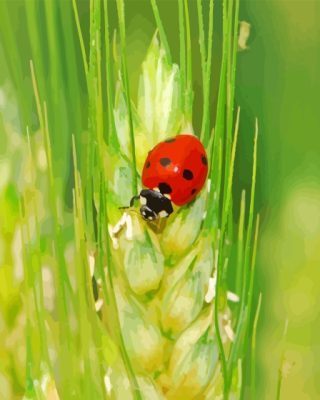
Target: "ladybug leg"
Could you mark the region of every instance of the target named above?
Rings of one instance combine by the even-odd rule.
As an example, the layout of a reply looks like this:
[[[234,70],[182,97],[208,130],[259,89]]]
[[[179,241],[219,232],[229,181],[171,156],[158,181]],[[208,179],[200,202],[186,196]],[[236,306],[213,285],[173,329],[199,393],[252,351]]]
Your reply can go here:
[[[166,222],[166,218],[158,218],[150,222],[150,225],[149,225],[153,230],[156,233],[161,233],[163,230],[165,226]]]
[[[157,228],[160,232],[162,224],[163,220],[162,222],[161,218],[158,218],[157,223]]]

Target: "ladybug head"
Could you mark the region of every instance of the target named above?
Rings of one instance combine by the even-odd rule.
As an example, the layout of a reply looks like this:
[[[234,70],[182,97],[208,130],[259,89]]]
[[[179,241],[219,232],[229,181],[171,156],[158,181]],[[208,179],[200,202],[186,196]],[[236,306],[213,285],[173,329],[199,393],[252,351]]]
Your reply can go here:
[[[145,220],[150,220],[148,221],[155,220],[161,218],[168,217],[173,211],[172,205],[170,199],[160,192],[156,190],[145,189],[140,192],[139,198],[141,205],[140,212],[142,216]]]

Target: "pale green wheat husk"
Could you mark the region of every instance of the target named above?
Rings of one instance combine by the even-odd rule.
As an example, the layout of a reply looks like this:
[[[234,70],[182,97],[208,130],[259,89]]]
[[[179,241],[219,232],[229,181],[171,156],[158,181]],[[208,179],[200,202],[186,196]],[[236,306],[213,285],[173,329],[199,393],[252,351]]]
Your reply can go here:
[[[142,376],[148,376],[154,391],[153,398],[183,399],[206,398],[205,392],[219,375],[219,348],[217,342],[213,314],[214,304],[205,304],[205,296],[208,289],[209,279],[214,273],[214,248],[218,246],[213,242],[213,235],[206,229],[202,229],[207,206],[208,188],[206,184],[198,198],[190,204],[175,211],[168,219],[159,225],[146,222],[137,214],[138,210],[126,211],[132,223],[132,236],[130,227],[125,226],[113,239],[117,242],[116,248],[111,248],[117,308],[125,346],[132,366],[139,380]],[[140,78],[137,109],[133,105],[136,146],[137,166],[140,171],[148,151],[160,141],[180,133],[191,133],[183,131],[179,95],[179,69],[177,65],[171,65],[166,62],[164,50],[155,34],[142,67],[142,73]],[[121,101],[115,111],[116,119],[116,130],[120,143],[129,143],[129,127],[125,103]],[[122,215],[116,207],[123,198],[123,186],[117,188],[113,185],[109,189],[118,200],[110,209],[110,220],[116,221]],[[223,330],[222,316],[228,311],[226,302],[219,312],[220,327],[226,349],[230,340]],[[112,177],[118,174],[118,164],[108,168],[108,176]],[[221,394],[223,389],[216,384],[216,392]],[[116,383],[113,389],[116,397],[118,389]],[[130,200],[127,193],[126,203]]]

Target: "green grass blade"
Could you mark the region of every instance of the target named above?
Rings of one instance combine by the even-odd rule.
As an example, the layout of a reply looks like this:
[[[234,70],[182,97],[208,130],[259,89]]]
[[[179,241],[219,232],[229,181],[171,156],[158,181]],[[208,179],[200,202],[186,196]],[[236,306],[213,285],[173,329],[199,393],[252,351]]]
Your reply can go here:
[[[199,40],[200,53],[201,61],[202,80],[203,98],[203,105],[205,102],[205,80],[206,72],[207,54],[206,45],[204,35],[204,24],[203,13],[202,0],[197,0],[197,12],[198,18]],[[202,123],[201,138],[203,138],[203,122]],[[203,120],[204,118],[204,112],[203,114]]]
[[[235,287],[235,291],[239,296],[242,287],[243,281],[242,282],[243,274],[243,263],[244,233],[245,210],[246,200],[246,196],[245,198],[246,193],[243,189],[241,196],[240,211],[238,231],[237,250],[236,274]]]
[[[136,155],[135,150],[135,142],[133,122],[133,117],[132,113],[130,92],[129,83],[127,63],[126,39],[125,26],[125,21],[124,4],[123,0],[117,0],[117,5],[119,22],[120,38],[122,54],[121,58],[122,64],[122,74],[125,91],[126,102],[127,106],[129,123],[130,133],[130,137],[132,153],[132,191],[134,195],[138,192],[137,185]]]
[[[229,57],[230,62],[229,63],[229,80],[228,78],[229,83],[228,98],[227,103],[228,105],[227,130],[231,131],[233,125],[234,103],[235,86],[236,72],[237,59],[238,41],[238,35],[239,13],[239,0],[235,0],[235,9],[233,21],[233,41],[230,40]]]
[[[203,89],[203,115],[201,133],[201,137],[205,145],[207,145],[209,139],[210,127],[210,101],[211,83],[212,69],[211,71],[212,65],[212,55],[213,33],[214,11],[214,4],[213,0],[210,0],[209,7],[209,18],[208,41],[208,46],[207,57],[205,65],[205,79]]]
[[[63,64],[62,68],[65,73],[62,77],[65,86],[66,98],[67,103],[72,111],[67,115],[70,122],[70,133],[76,133],[77,145],[82,151],[79,151],[80,172],[82,179],[85,175],[85,153],[81,145],[86,141],[86,134],[83,128],[83,123],[80,117],[83,113],[84,102],[83,97],[83,91],[81,90],[80,83],[87,77],[87,73],[85,70],[85,77],[83,76],[83,72],[79,67],[79,63],[77,57],[77,43],[74,37],[75,33],[73,23],[70,22],[61,24],[62,28],[61,32],[63,39]],[[73,12],[72,7],[59,4],[58,11],[58,15],[59,21],[73,21]]]
[[[226,142],[225,146],[226,156],[225,154],[226,160],[225,179],[227,180],[230,173],[229,166],[229,162],[231,150],[232,137],[234,113],[234,104],[235,82],[235,78],[237,55],[238,31],[239,0],[231,0],[228,4],[228,14],[227,19],[228,23],[227,27],[228,31],[227,50],[227,67],[226,72],[227,76],[226,117]],[[232,227],[232,223],[228,226]]]
[[[251,398],[254,399],[256,398],[256,366],[257,362],[256,347],[256,340],[258,323],[261,309],[262,297],[262,293],[260,292],[257,306],[253,324],[252,336],[251,347],[251,357],[250,366]]]
[[[227,23],[227,18],[225,9],[226,7],[226,0],[223,0],[223,35],[222,56],[220,73],[219,82],[219,87],[217,103],[217,113],[214,132],[215,134],[215,140],[220,140],[220,137],[223,141],[223,145],[224,147],[225,115],[226,91],[226,80],[227,58],[227,29],[226,31]],[[204,137],[204,143],[206,147],[208,143],[208,138]],[[210,171],[210,178],[212,178],[213,171]],[[213,156],[211,153],[211,157]]]
[[[188,0],[184,0],[185,25],[186,27],[186,103],[186,107],[185,112],[186,110],[187,123],[192,122],[192,107],[193,101],[192,78],[192,56],[191,37],[190,20],[189,11]]]
[[[154,15],[159,32],[161,42],[164,47],[166,55],[166,60],[169,65],[173,64],[172,63],[172,58],[170,48],[166,34],[164,28],[160,15],[156,0],[151,0],[151,4]]]
[[[250,278],[248,294],[248,300],[247,302],[249,315],[251,315],[252,301],[254,290],[254,286],[255,270],[256,260],[257,246],[258,240],[259,228],[260,218],[258,213],[257,217],[256,222],[255,232],[253,240],[253,247],[251,260],[250,273]]]
[[[224,246],[224,241],[226,226],[229,216],[231,202],[232,194],[233,176],[234,170],[234,166],[236,151],[238,136],[239,129],[240,113],[240,108],[238,108],[235,129],[232,146],[231,153],[231,157],[228,165],[229,169],[228,179],[226,181],[225,187],[226,187],[224,195],[222,211],[221,234],[222,239],[221,246]]]
[[[240,306],[239,317],[237,322],[235,340],[231,348],[228,363],[228,380],[227,384],[229,388],[232,380],[234,366],[235,368],[236,361],[240,356],[239,352],[243,354],[247,345],[246,340],[247,325],[250,319],[251,305],[248,300],[249,296],[248,292],[251,284],[253,286],[254,271],[251,271],[250,266],[250,262],[252,235],[253,218],[255,194],[257,158],[257,144],[258,126],[256,122],[256,127],[254,141],[253,159],[252,180],[250,203],[249,211],[247,232],[245,245],[243,267],[243,282],[240,299]]]
[[[49,110],[55,109],[60,118],[55,118],[50,114],[48,121],[50,132],[65,132],[59,137],[59,141],[54,141],[50,143],[54,157],[58,155],[67,161],[69,154],[67,153],[70,139],[70,119],[68,113],[68,101],[65,93],[61,93],[60,84],[65,84],[64,77],[63,61],[63,47],[59,45],[58,39],[60,34],[59,27],[59,2],[47,1],[49,2],[43,2],[48,43],[43,45],[48,47],[49,67],[50,72],[46,89],[46,93],[41,93],[42,98],[45,100]],[[54,167],[56,168],[59,175],[65,177],[69,162],[59,164],[57,162]],[[70,7],[69,2],[64,7]],[[42,81],[45,74],[40,76]],[[48,97],[48,91],[50,94]]]
[[[84,43],[82,31],[79,16],[76,0],[72,0],[72,6],[73,8],[75,21],[78,35],[79,42],[81,50],[83,65],[86,77],[88,76],[89,69],[88,64],[85,46]]]
[[[250,277],[249,271],[250,261],[251,246],[253,225],[254,212],[255,198],[256,174],[257,168],[257,152],[258,130],[258,123],[256,119],[255,133],[254,140],[253,159],[252,180],[251,184],[250,203],[247,229],[245,249],[244,260],[244,284],[241,296],[242,297],[241,301],[244,306],[247,300]]]
[[[210,180],[210,189],[207,200],[207,215],[203,224],[203,228],[212,232],[212,234],[216,234],[220,222],[219,218],[220,218],[219,212],[220,206],[220,197],[222,177],[223,154],[222,141],[221,137],[219,140],[215,134],[214,136],[214,140],[209,172]]]
[[[184,15],[183,0],[178,0],[179,12],[179,34],[180,56],[180,87],[181,93],[180,97],[181,103],[181,109],[184,114],[185,110],[185,99],[186,77],[186,50],[185,27],[185,20]]]
[[[245,355],[250,349],[250,338],[249,334],[251,321],[253,303],[254,283],[255,276],[256,256],[258,239],[259,227],[259,214],[257,218],[254,238],[253,241],[253,246],[251,262],[250,269],[250,278],[248,290],[248,297],[246,306],[247,310],[247,318],[246,322],[243,327],[243,336],[244,336],[242,349],[243,357],[245,357]],[[242,388],[241,396],[244,397],[244,388]],[[245,373],[248,368],[246,363]]]
[[[104,0],[104,11],[105,33],[105,46],[106,68],[106,74],[107,96],[108,122],[108,130],[109,132],[106,138],[107,143],[111,144],[117,149],[119,148],[119,144],[117,136],[115,130],[115,123],[113,110],[114,98],[113,88],[114,86],[114,81],[112,73],[112,67],[111,58],[112,60],[111,51],[109,27],[109,4],[108,0]]]
[[[223,344],[220,330],[219,319],[219,313],[220,309],[219,305],[220,295],[221,284],[222,264],[219,260],[219,252],[220,251],[216,250],[215,255],[216,260],[215,262],[216,276],[217,274],[216,291],[214,305],[214,322],[219,350],[221,366],[224,384],[224,398],[227,398],[227,388],[226,384],[228,376],[227,363],[226,356]]]

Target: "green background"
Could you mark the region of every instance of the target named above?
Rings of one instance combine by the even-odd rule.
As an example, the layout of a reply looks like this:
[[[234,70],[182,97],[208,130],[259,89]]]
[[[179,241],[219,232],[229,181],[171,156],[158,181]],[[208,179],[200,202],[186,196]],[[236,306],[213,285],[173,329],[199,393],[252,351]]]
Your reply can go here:
[[[252,34],[249,42],[250,50],[239,57],[237,86],[238,102],[248,111],[248,122],[255,114],[259,117],[260,141],[258,183],[258,195],[262,219],[262,231],[259,254],[257,290],[263,291],[263,302],[260,326],[258,334],[259,348],[259,389],[264,398],[274,398],[279,365],[283,354],[283,376],[282,399],[305,399],[318,398],[320,393],[319,370],[319,316],[320,216],[319,156],[320,144],[319,136],[320,62],[320,1],[244,1],[241,8],[240,18],[252,23]],[[288,329],[285,341],[283,334],[286,319],[288,319]]]

